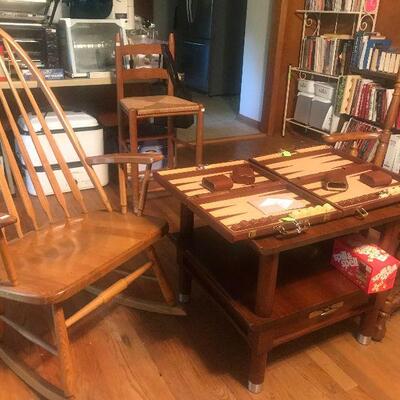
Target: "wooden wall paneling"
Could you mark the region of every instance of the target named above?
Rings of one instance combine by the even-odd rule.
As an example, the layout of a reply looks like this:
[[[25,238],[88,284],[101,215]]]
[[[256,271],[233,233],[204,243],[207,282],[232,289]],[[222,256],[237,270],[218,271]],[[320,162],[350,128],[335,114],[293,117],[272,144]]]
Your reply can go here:
[[[400,42],[399,29],[396,21],[398,21],[400,17],[400,2],[391,0],[380,0],[380,7],[376,27],[376,31],[381,33],[386,36],[393,41],[393,47],[400,47]]]
[[[295,10],[304,8],[304,0],[279,0],[274,2],[272,19],[272,30],[270,38],[270,46],[268,58],[269,59],[267,68],[263,112],[261,124],[261,130],[269,135],[276,135],[280,134],[284,109],[287,79],[288,64],[297,65],[300,48],[302,24],[301,18],[295,14]]]

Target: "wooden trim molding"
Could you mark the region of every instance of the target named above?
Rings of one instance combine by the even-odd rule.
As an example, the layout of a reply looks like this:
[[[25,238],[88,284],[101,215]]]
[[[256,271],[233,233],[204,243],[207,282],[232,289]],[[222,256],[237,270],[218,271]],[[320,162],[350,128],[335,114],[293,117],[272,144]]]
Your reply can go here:
[[[260,130],[261,125],[260,121],[258,121],[243,115],[239,113],[237,116],[237,120],[249,126],[257,129]]]
[[[276,0],[273,5],[272,10],[272,31],[270,37],[270,44],[268,54],[268,63],[266,73],[264,98],[263,113],[260,127],[262,131],[267,133],[267,135],[273,135],[277,122],[277,118],[281,118],[279,111],[279,103],[276,96],[279,90],[280,82],[280,77],[285,67],[283,63],[288,11],[289,0]]]
[[[296,14],[296,10],[304,8],[304,0],[277,0],[273,3],[271,19],[272,19],[269,41],[270,42],[266,75],[264,100],[261,129],[269,135],[280,135],[282,128],[289,65],[297,65],[298,61],[301,42],[302,20],[300,15]],[[293,112],[292,111],[294,97],[289,98],[289,113]]]

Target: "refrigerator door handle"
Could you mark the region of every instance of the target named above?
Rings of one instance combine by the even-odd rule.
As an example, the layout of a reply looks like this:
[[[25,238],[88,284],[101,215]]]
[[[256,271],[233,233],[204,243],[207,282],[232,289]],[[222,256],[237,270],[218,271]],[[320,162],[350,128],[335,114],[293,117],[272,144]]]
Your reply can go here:
[[[200,46],[205,46],[205,44],[203,43],[199,43],[191,41],[185,41],[185,44],[189,44],[194,46],[198,46],[202,47]]]
[[[192,6],[192,0],[186,0],[186,9],[187,19],[190,24],[191,24],[195,21],[193,21]]]

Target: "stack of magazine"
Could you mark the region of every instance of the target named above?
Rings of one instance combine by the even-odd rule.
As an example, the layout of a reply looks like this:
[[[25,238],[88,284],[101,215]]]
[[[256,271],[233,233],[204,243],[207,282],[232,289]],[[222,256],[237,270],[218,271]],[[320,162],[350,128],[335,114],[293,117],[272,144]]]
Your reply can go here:
[[[378,144],[378,140],[358,140],[357,143],[358,153],[358,157],[363,160],[368,162],[372,162],[375,156],[377,150]],[[359,121],[351,117],[350,120],[344,123],[341,131],[342,133],[355,132],[376,132],[381,130],[372,125],[364,122]],[[352,146],[353,146],[353,142],[338,142],[335,146],[335,148],[343,151],[349,153]]]

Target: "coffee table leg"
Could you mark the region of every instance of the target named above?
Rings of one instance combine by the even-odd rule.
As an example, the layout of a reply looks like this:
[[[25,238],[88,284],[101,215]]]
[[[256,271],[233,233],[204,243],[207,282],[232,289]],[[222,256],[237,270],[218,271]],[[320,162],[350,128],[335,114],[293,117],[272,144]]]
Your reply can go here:
[[[257,284],[257,288],[255,308],[255,312],[258,316],[267,317],[271,316],[275,292],[279,260],[279,253],[267,256],[259,255],[259,260]]]
[[[186,303],[190,301],[191,287],[192,276],[191,275],[184,266],[183,255],[192,237],[194,224],[194,216],[192,211],[188,207],[181,203],[180,220],[180,228],[179,241],[177,250],[177,254],[179,269],[179,294],[178,298],[180,303]]]
[[[257,289],[255,307],[255,313],[262,317],[269,317],[272,312],[275,291],[279,260],[279,254],[275,254],[267,256],[259,255],[258,275],[257,284]],[[263,331],[265,332],[251,334],[250,339],[251,357],[248,384],[248,390],[253,393],[261,393],[263,384],[268,353],[272,347],[273,337],[273,332]]]
[[[389,292],[383,292],[376,295],[373,309],[369,313],[365,313],[361,321],[360,332],[357,339],[360,344],[366,345],[370,343],[371,339],[375,332],[378,323],[380,310],[382,310]],[[399,242],[400,224],[396,223],[386,224],[381,240],[380,245],[381,248],[390,254],[394,254],[396,252]]]
[[[268,351],[266,351],[260,354],[255,350],[252,350],[248,383],[248,390],[252,393],[257,394],[262,392],[264,379],[265,374]]]

